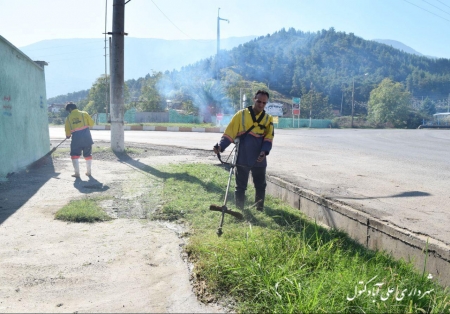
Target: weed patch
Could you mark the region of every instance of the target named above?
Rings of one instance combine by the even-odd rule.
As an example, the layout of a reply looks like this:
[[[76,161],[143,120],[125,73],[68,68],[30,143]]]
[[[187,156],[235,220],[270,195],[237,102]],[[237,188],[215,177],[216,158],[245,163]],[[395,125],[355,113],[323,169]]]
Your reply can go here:
[[[71,202],[59,210],[55,215],[55,219],[66,221],[75,222],[86,222],[90,223],[94,222],[111,220],[112,218],[108,216],[98,204],[95,200],[91,199],[83,199],[81,200],[71,201]]]
[[[257,212],[250,204],[255,192],[251,187],[247,192],[247,207],[243,212],[245,220],[240,220],[226,215],[222,236],[218,237],[216,233],[221,213],[209,211],[209,204],[221,204],[224,196],[228,175],[222,168],[210,165],[191,164],[165,166],[158,170],[164,182],[163,194],[164,206],[153,218],[181,219],[190,225],[192,234],[186,250],[190,259],[195,265],[195,277],[202,293],[220,300],[233,299],[233,310],[240,312],[277,312],[286,313],[313,312],[404,313],[408,312],[433,313],[449,312],[450,308],[450,295],[427,274],[417,272],[410,263],[395,260],[383,252],[375,252],[366,249],[341,232],[322,228],[307,219],[299,212],[277,199],[267,197],[264,213]],[[228,206],[233,207],[233,185],[229,194]]]

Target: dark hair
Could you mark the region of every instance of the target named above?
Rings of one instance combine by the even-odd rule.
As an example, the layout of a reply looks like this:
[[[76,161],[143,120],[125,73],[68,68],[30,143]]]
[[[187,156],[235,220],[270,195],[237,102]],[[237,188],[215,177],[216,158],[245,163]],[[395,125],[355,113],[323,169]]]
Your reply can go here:
[[[269,93],[267,91],[263,90],[259,90],[255,93],[255,97],[253,98],[257,99],[256,98],[259,94],[267,96],[267,98],[270,98]]]
[[[65,110],[70,112],[72,110],[77,109],[77,108],[76,104],[72,103],[73,102],[68,102],[65,107]]]

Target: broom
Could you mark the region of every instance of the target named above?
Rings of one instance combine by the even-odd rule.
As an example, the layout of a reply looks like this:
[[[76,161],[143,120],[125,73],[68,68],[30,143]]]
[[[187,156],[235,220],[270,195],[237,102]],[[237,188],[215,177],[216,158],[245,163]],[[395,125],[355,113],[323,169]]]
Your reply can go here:
[[[38,167],[44,164],[47,158],[48,157],[54,152],[55,152],[58,147],[64,142],[68,139],[66,137],[64,140],[60,142],[57,146],[53,148],[47,153],[42,157],[39,159],[35,161],[26,168],[29,169],[30,169]]]

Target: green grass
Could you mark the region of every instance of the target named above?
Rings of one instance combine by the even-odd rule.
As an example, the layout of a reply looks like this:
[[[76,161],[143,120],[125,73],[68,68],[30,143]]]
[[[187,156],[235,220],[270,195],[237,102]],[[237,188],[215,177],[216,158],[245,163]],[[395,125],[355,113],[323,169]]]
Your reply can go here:
[[[94,222],[111,220],[112,218],[107,215],[99,205],[97,205],[97,201],[93,199],[84,199],[80,200],[72,201],[71,202],[59,210],[55,215],[55,219],[66,221],[75,222],[86,222],[90,223]]]
[[[209,292],[222,300],[231,300],[235,311],[242,312],[298,313],[302,312],[327,313],[333,312],[380,313],[441,313],[450,311],[450,294],[428,278],[428,274],[415,271],[412,265],[403,261],[396,261],[386,254],[367,250],[340,231],[323,229],[302,216],[300,212],[273,198],[267,197],[265,213],[261,213],[250,207],[254,192],[250,187],[247,193],[249,206],[243,211],[246,220],[241,221],[226,215],[222,236],[218,237],[216,233],[221,213],[209,211],[209,204],[222,204],[229,173],[219,167],[199,164],[166,166],[159,169],[158,176],[164,179],[163,198],[165,202],[162,210],[154,214],[155,219],[177,220],[187,222],[191,228],[190,240],[186,250],[190,258],[195,264],[194,272],[198,282],[204,282]],[[234,209],[233,185],[230,189],[228,207]],[[401,292],[405,290],[405,296],[401,299]],[[367,289],[360,294],[365,284]],[[394,289],[389,295],[387,289]]]

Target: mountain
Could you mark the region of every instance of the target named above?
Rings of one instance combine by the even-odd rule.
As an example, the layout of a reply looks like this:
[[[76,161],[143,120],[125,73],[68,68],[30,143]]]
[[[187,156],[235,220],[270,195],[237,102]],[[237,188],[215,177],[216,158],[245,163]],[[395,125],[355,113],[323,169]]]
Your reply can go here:
[[[47,98],[88,89],[92,86],[96,79],[105,73],[104,39],[85,38],[87,39],[65,39],[45,40],[19,48],[33,60],[40,60],[49,62],[45,69],[47,91]],[[138,78],[154,71],[168,71],[179,69],[184,66],[215,55],[217,50],[217,40],[168,40],[148,38],[132,38],[125,37],[125,80]],[[227,50],[254,39],[256,36],[221,38],[221,50]]]
[[[394,48],[405,52],[408,53],[420,56],[424,56],[423,54],[404,44],[400,42],[395,40],[383,39],[373,39],[373,41],[391,46]]]
[[[312,97],[311,91],[325,96],[333,109],[340,109],[344,100],[344,114],[347,114],[350,107],[348,103],[351,98],[353,82],[355,103],[367,104],[370,92],[385,78],[402,83],[414,97],[428,97],[435,100],[447,100],[450,83],[450,59],[433,59],[404,52],[388,45],[361,38],[352,33],[338,32],[332,28],[313,33],[292,29],[283,29],[271,35],[259,37],[221,54],[220,63],[222,83],[225,87],[234,82],[240,87],[243,80],[250,82],[260,82],[287,97]],[[181,71],[172,71],[169,76],[171,81],[167,86],[183,86],[185,90],[194,90],[194,77],[198,81],[208,81],[214,78],[215,59],[211,58],[183,68]],[[232,104],[237,101],[229,97]],[[356,112],[360,109],[357,104]]]
[[[373,39],[373,41],[391,46],[394,48],[402,51],[420,56],[424,56],[430,58],[436,59],[438,57],[425,55],[402,43],[398,41],[386,39]]]

